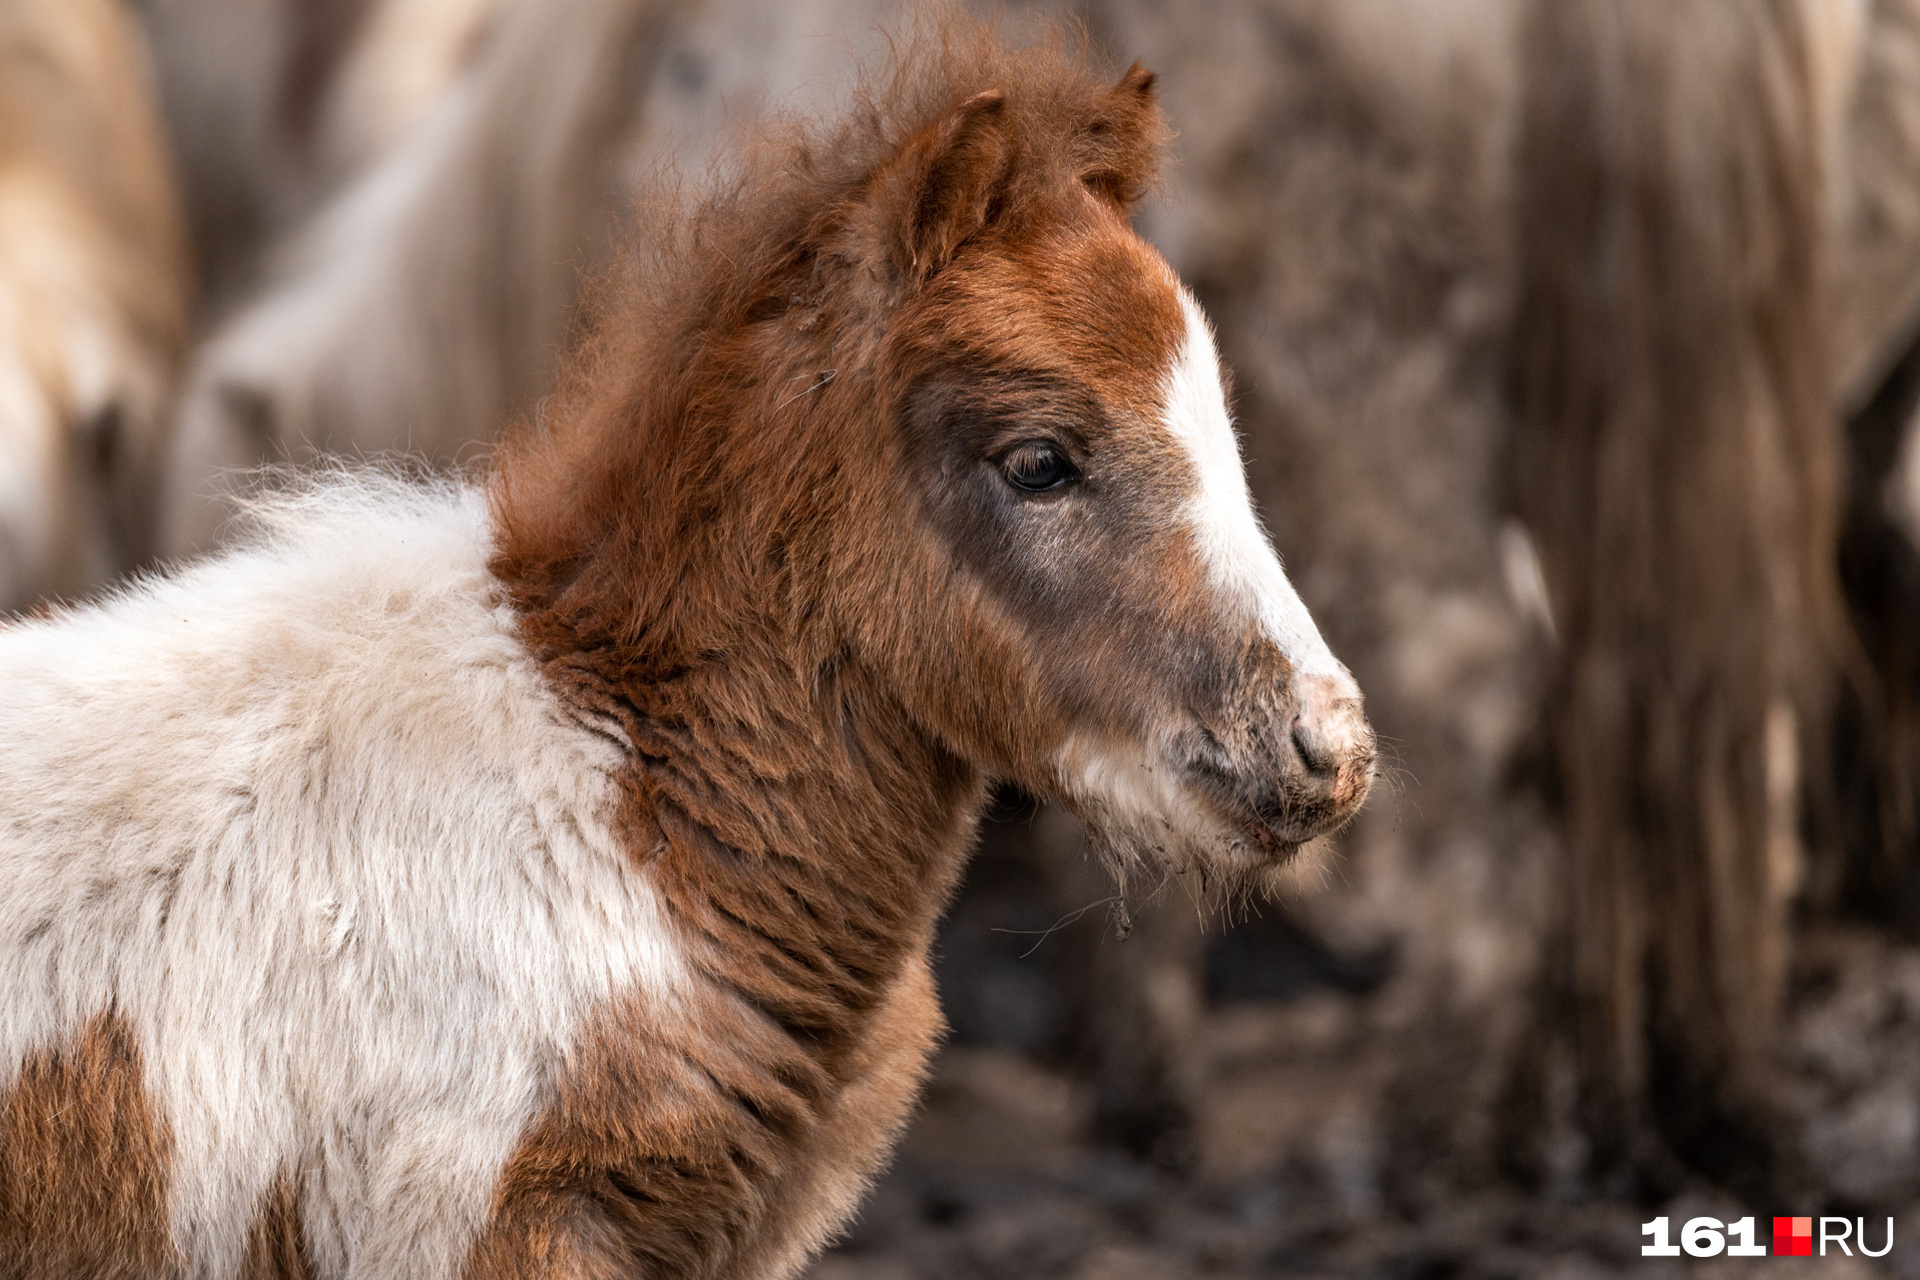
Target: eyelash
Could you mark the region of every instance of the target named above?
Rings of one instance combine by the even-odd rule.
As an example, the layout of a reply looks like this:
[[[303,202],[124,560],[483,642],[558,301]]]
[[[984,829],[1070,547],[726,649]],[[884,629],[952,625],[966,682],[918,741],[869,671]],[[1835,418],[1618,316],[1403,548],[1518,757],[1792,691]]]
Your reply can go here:
[[[1003,454],[999,461],[1001,473],[1010,485],[1023,492],[1036,494],[1056,491],[1080,478],[1080,473],[1062,449],[1047,440],[1029,440],[1016,445]]]

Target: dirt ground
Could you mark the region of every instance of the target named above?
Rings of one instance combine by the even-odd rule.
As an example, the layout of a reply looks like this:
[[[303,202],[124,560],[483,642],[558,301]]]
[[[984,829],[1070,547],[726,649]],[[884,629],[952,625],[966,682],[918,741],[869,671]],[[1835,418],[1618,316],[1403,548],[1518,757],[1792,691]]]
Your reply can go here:
[[[1804,938],[1785,1045],[1799,1145],[1824,1206],[1744,1206],[1704,1185],[1663,1204],[1639,1204],[1566,1187],[1531,1192],[1479,1178],[1409,1198],[1386,1188],[1379,1121],[1387,1064],[1369,1028],[1369,975],[1319,953],[1296,931],[1269,920],[1213,942],[1202,1055],[1206,1071],[1190,1148],[1139,1161],[1088,1141],[1091,1101],[1086,1086],[1047,1059],[1044,1031],[1051,1013],[1042,953],[1030,953],[1023,915],[991,870],[950,917],[944,940],[950,1004],[956,1026],[897,1159],[845,1240],[813,1270],[814,1280],[943,1280],[1027,1277],[1128,1280],[1191,1276],[1461,1277],[1735,1276],[1920,1276],[1920,952],[1867,932],[1830,931]],[[1865,1213],[1872,1242],[1892,1211],[1896,1247],[1886,1258],[1642,1259],[1639,1224],[1664,1213],[1677,1233],[1689,1217],[1759,1215],[1759,1239],[1769,1241],[1772,1212]]]

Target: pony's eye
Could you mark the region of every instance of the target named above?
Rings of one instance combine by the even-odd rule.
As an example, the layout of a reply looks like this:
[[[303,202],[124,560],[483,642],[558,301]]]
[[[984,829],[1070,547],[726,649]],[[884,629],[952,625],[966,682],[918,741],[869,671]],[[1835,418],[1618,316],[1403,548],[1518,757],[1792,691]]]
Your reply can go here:
[[[1018,489],[1029,492],[1043,492],[1059,488],[1077,478],[1079,474],[1070,461],[1052,444],[1042,441],[1029,441],[1016,446],[1001,458],[1000,466],[1008,482]]]

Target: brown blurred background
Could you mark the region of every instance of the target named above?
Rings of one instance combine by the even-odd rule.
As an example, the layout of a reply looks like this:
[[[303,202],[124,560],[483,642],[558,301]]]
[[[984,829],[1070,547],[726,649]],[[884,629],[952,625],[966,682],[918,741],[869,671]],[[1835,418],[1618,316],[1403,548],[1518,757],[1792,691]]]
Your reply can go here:
[[[1177,134],[1168,181],[1140,219],[1219,326],[1253,486],[1293,579],[1362,686],[1392,766],[1359,822],[1303,865],[1289,893],[1223,922],[1171,892],[1134,902],[1126,941],[1070,819],[1004,795],[940,940],[939,973],[954,1034],[899,1161],[821,1277],[1524,1276],[1737,1271],[1740,1262],[1642,1261],[1641,1221],[1777,1214],[1896,1219],[1890,1255],[1744,1264],[1770,1274],[1920,1275],[1920,0],[1091,0],[1004,10],[1011,32],[1041,16],[1073,22],[1098,59],[1152,67]],[[0,609],[30,609],[218,544],[240,468],[397,451],[462,466],[543,394],[582,280],[770,110],[829,111],[916,7],[877,0],[0,0]]]

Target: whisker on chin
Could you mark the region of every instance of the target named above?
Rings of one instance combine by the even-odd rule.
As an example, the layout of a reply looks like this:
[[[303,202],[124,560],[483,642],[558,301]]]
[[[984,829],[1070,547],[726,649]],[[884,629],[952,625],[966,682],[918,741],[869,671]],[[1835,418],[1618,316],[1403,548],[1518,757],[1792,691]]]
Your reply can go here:
[[[999,927],[990,927],[989,932],[1013,935],[1037,935],[1037,941],[1017,958],[1024,960],[1034,954],[1045,941],[1057,931],[1078,921],[1095,908],[1112,904],[1121,900],[1121,895],[1110,895],[1094,901],[1063,916],[1044,930],[1022,930]]]

